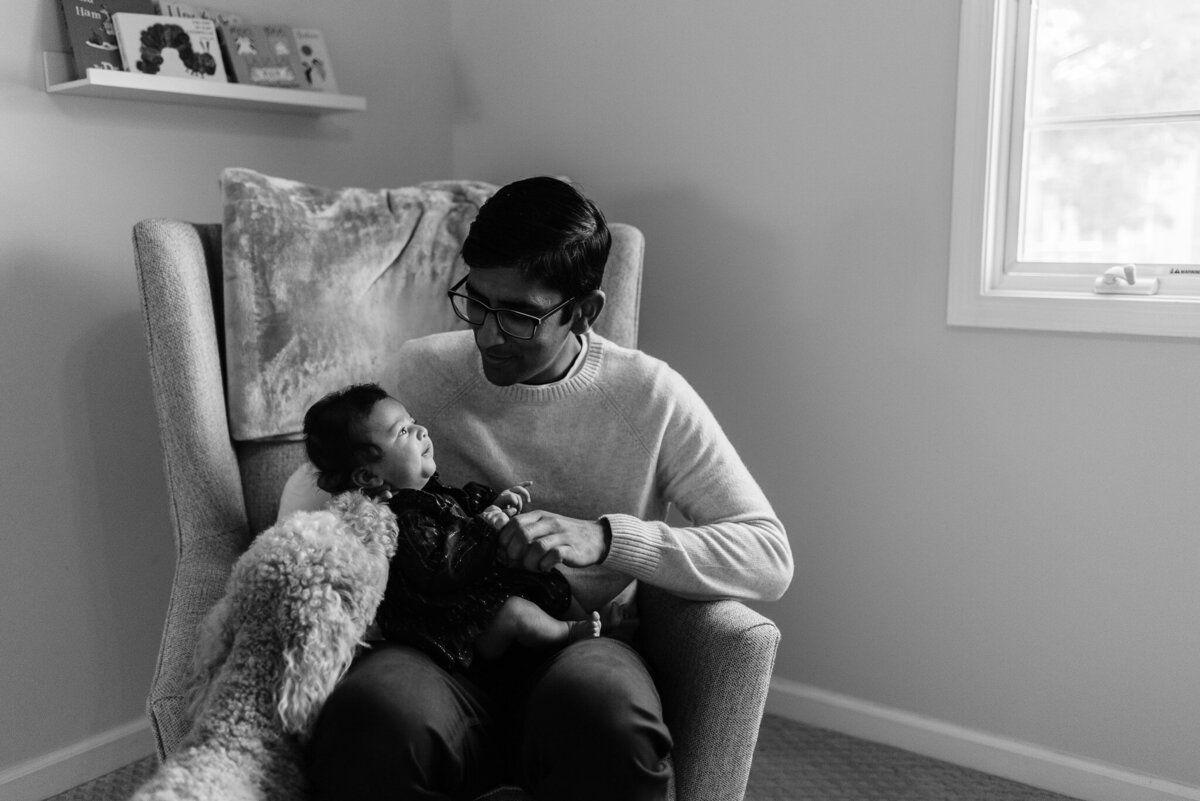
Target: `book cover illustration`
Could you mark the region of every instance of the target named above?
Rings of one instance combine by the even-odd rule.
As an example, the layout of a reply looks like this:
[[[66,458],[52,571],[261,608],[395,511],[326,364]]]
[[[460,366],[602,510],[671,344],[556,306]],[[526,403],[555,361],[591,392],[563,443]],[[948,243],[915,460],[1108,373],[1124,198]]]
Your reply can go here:
[[[170,17],[142,14],[119,13],[114,15],[117,36],[127,71],[144,74],[201,79],[217,82],[226,82],[227,78],[221,56],[215,23],[208,19]]]
[[[154,13],[153,0],[61,0],[60,7],[62,11],[77,77],[85,78],[87,69],[92,68],[120,70],[124,68],[112,17],[117,12]]]
[[[197,18],[209,19],[218,25],[225,24],[242,24],[243,18],[238,14],[212,7],[168,0],[160,0],[159,7],[161,15],[172,17]]]
[[[302,87],[321,92],[338,93],[338,88],[323,35],[320,30],[311,28],[293,28],[293,33],[302,69]]]
[[[302,69],[290,26],[280,25],[226,25],[220,27],[222,44],[233,79],[239,83],[288,88],[299,88],[302,81]]]

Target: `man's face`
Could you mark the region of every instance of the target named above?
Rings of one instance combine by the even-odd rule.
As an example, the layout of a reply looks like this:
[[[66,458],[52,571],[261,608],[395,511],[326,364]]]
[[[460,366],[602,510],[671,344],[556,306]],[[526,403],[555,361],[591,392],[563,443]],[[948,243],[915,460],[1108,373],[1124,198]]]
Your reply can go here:
[[[567,372],[578,351],[577,340],[572,334],[571,322],[575,313],[574,308],[570,306],[542,320],[532,339],[522,340],[508,336],[499,328],[494,314],[489,314],[482,325],[474,329],[475,341],[481,357],[485,375],[491,383],[501,386],[516,384],[544,384],[558,380]],[[517,268],[489,268],[470,271],[462,292],[492,308],[508,309],[538,316],[567,300],[559,291],[523,277]]]

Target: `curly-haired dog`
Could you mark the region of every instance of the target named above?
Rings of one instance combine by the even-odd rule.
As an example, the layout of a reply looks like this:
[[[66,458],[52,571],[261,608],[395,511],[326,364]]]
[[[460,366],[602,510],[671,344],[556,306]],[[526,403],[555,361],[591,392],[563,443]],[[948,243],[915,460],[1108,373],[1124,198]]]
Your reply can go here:
[[[395,553],[397,532],[394,516],[387,507],[352,491],[339,496],[323,511],[294,513],[259,535],[234,566],[225,595],[202,623],[192,685],[191,730],[179,747],[133,797],[133,801],[258,801],[306,798],[308,790],[303,776],[301,748],[327,695],[348,668],[381,599],[387,580],[389,559]]]

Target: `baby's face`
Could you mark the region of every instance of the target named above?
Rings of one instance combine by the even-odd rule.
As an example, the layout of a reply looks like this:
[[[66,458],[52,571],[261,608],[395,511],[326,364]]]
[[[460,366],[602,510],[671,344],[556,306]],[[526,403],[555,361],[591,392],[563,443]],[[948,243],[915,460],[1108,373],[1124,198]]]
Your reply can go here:
[[[376,403],[364,424],[363,429],[366,439],[380,449],[382,456],[379,460],[368,465],[369,470],[384,481],[385,485],[393,489],[411,488],[420,490],[436,470],[433,443],[425,428],[417,424],[400,401],[388,397]]]

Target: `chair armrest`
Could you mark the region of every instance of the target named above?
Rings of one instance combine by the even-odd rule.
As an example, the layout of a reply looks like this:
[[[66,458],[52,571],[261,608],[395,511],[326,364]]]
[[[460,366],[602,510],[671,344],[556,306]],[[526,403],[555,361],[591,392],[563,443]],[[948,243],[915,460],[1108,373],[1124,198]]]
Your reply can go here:
[[[743,799],[780,636],[774,622],[736,600],[699,602],[684,600],[659,589],[641,585],[638,598],[641,622],[638,632],[638,647],[653,668],[663,702],[665,719],[674,739],[676,796],[679,801],[737,801]]]
[[[148,707],[161,758],[172,751],[188,726],[183,714],[182,691],[191,667],[198,623],[223,592],[232,564],[250,540],[238,463],[229,437],[224,399],[218,325],[209,265],[214,258],[211,227],[171,220],[145,220],[134,225],[133,240],[136,270],[169,498],[169,513],[176,546],[176,572]]]

